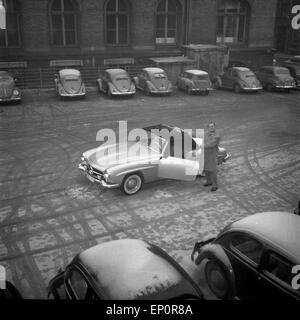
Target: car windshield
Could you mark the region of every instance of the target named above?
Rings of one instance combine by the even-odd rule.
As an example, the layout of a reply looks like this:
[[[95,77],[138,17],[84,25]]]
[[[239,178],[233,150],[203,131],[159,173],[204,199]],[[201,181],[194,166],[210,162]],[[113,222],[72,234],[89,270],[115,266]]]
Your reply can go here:
[[[148,137],[148,139],[144,139],[140,140],[140,143],[145,146],[149,147],[150,149],[156,153],[157,153],[161,154],[167,142],[166,140],[161,137],[160,137],[149,132]]]
[[[0,76],[0,81],[11,81],[12,79],[12,77],[8,76]]]
[[[290,75],[290,74],[289,70],[285,69],[277,69],[275,72],[276,74],[281,75]]]
[[[124,80],[127,81],[129,80],[128,76],[124,75],[118,75],[114,78],[118,81]]]
[[[166,77],[167,76],[163,73],[155,73],[154,76],[155,79],[160,79],[158,78],[162,79],[165,79]]]

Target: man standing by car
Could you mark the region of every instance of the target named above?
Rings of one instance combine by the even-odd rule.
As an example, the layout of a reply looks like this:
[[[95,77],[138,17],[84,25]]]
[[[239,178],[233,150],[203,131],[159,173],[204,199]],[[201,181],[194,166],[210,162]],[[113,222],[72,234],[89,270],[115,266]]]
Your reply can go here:
[[[204,140],[204,170],[206,179],[206,183],[204,184],[205,188],[207,186],[212,186],[211,191],[213,192],[217,190],[218,189],[217,176],[217,155],[220,138],[219,134],[216,131],[216,126],[214,122],[210,122],[208,126],[208,132],[205,133]]]

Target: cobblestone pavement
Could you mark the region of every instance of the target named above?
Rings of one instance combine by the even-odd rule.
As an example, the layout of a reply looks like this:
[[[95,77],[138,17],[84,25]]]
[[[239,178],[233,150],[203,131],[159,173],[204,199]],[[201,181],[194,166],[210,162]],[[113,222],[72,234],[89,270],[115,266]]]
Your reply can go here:
[[[291,211],[299,199],[300,169],[300,133],[299,129],[300,111],[300,92],[282,93],[238,94],[228,91],[217,91],[208,96],[189,96],[177,91],[170,97],[146,97],[140,93],[133,99],[118,99],[110,100],[94,91],[89,93],[85,100],[71,101],[61,101],[51,92],[25,92],[23,103],[19,106],[0,106],[0,264],[6,268],[8,277],[26,298],[46,298],[46,286],[59,267],[64,267],[77,252],[97,243],[120,238],[142,238],[159,245],[181,263],[188,261],[194,242],[217,234],[220,229],[233,220],[258,212],[276,210]],[[219,169],[220,190],[214,193],[203,187],[203,179],[199,178],[194,182],[183,182],[166,180],[145,185],[142,191],[132,197],[126,197],[118,190],[104,190],[91,183],[78,171],[77,166],[82,152],[97,145],[95,138],[98,130],[105,127],[117,129],[119,120],[127,120],[130,128],[146,126],[159,123],[165,123],[186,128],[203,128],[211,119],[216,122],[221,132],[222,144],[232,155],[232,159]]]

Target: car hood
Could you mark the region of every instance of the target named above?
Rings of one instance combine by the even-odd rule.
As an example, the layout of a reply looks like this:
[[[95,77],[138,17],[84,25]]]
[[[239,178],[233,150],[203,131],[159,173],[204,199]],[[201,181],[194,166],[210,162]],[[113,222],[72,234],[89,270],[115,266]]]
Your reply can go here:
[[[15,84],[13,79],[9,79],[0,82],[0,97],[10,97],[12,94],[15,87]]]
[[[206,88],[210,87],[210,81],[207,79],[203,79],[205,80],[193,80],[193,82],[196,88]]]
[[[120,92],[127,92],[131,90],[131,85],[132,83],[130,79],[127,80],[123,79],[114,79],[112,82],[112,83],[116,89]]]
[[[282,81],[290,81],[294,80],[294,78],[288,75],[286,75],[276,74],[276,78],[277,76],[279,80]]]
[[[102,171],[118,165],[135,162],[147,161],[151,161],[159,159],[160,155],[159,153],[155,151],[141,143],[137,142],[128,142],[126,143],[121,143],[102,146],[94,149],[89,150],[83,153],[83,157],[85,157],[89,163],[89,164]]]
[[[81,79],[79,78],[77,78],[72,79],[61,79],[61,83],[63,87],[66,92],[71,94],[74,93],[78,93],[81,87],[82,83]]]
[[[151,82],[157,90],[161,90],[163,91],[167,89],[169,85],[169,83],[168,79],[164,78],[154,78],[150,80],[152,81]]]
[[[259,84],[259,79],[258,81],[257,77],[249,77],[241,76],[240,79],[248,85],[250,86],[250,87],[255,85],[255,86]]]

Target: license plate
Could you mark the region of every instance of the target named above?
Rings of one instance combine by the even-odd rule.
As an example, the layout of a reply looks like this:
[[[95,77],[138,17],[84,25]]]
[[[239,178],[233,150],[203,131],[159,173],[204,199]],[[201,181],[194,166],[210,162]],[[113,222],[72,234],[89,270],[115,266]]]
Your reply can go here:
[[[95,181],[90,175],[86,173],[86,177],[89,179],[87,180],[90,180],[93,184]]]

